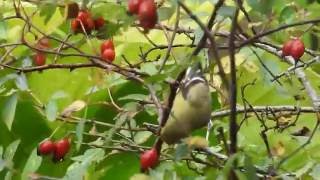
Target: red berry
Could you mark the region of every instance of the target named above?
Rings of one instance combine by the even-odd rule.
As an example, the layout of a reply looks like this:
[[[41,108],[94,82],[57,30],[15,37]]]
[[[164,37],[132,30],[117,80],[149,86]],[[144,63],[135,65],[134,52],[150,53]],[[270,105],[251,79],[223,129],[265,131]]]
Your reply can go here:
[[[108,62],[112,62],[115,58],[115,51],[112,49],[105,49],[103,52],[101,58],[102,56],[102,59]]]
[[[59,161],[63,159],[64,157],[68,152],[70,148],[70,143],[68,138],[65,138],[60,140],[56,142],[55,143],[55,148],[53,160],[55,161]]]
[[[40,52],[38,52],[33,58],[34,64],[37,66],[41,66],[45,64],[46,58],[45,54],[44,54]]]
[[[47,155],[53,153],[55,148],[55,144],[50,140],[48,139],[40,143],[37,149],[37,154],[40,155]]]
[[[140,4],[139,8],[138,15],[141,26],[145,29],[152,29],[155,25],[158,19],[157,10],[156,6],[154,2],[154,0],[145,0]]]
[[[304,44],[300,39],[294,39],[292,43],[291,52],[291,56],[296,60],[300,59],[300,58],[304,53],[305,49]]]
[[[71,27],[73,32],[76,33],[81,31],[79,31],[81,28],[80,21],[77,19],[73,19],[71,22]]]
[[[102,17],[100,17],[94,20],[95,29],[97,29],[97,30],[104,26],[105,22],[104,18]]]
[[[140,159],[140,165],[142,170],[145,171],[150,168],[155,167],[158,163],[159,158],[158,155],[157,150],[154,148],[150,149],[152,150],[148,150],[141,154]]]
[[[78,19],[82,22],[84,22],[89,18],[91,18],[91,16],[89,12],[85,10],[80,10],[82,11],[79,11],[77,18]]]
[[[290,40],[284,44],[282,48],[282,54],[283,56],[287,56],[291,55],[291,51],[293,42],[293,40]]]
[[[138,14],[139,8],[140,5],[143,0],[129,0],[128,3],[128,12],[132,14]]]
[[[114,50],[114,46],[113,41],[109,39],[109,40],[104,41],[101,45],[100,47],[100,51],[102,55],[103,53],[106,49],[110,49]]]
[[[39,39],[37,45],[39,48],[46,49],[50,47],[50,43],[48,38],[43,37],[42,39],[41,37],[40,41]]]
[[[85,28],[87,34],[88,32],[88,34],[91,33],[91,31],[95,28],[95,24],[92,18],[87,18],[85,22],[83,24]]]

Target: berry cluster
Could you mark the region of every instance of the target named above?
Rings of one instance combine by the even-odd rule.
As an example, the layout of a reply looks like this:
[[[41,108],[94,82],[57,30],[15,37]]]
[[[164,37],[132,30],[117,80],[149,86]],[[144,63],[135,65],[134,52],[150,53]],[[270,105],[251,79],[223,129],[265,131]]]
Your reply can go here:
[[[101,58],[105,61],[108,62],[112,62],[115,58],[115,52],[114,45],[112,40],[107,40],[103,42],[100,47]]]
[[[92,30],[98,30],[104,26],[105,25],[105,21],[103,17],[100,17],[96,19],[93,19],[90,12],[86,10],[80,10],[76,18],[71,21],[71,27],[73,32],[76,33],[84,33],[84,31],[88,34],[90,34]]]
[[[128,12],[132,14],[138,15],[139,22],[142,27],[146,30],[148,30],[154,28],[155,24],[157,23],[158,17],[157,12],[157,8],[155,3],[154,0],[129,0],[128,3]]]
[[[37,51],[37,52],[33,57],[33,61],[36,66],[41,66],[45,64],[46,60],[46,56],[43,52]],[[50,44],[49,39],[48,39],[44,37],[39,40],[38,41],[36,45],[36,48],[41,49],[46,49],[50,48]]]
[[[285,43],[282,48],[282,55],[285,56],[292,56],[296,61],[300,59],[303,55],[305,50],[304,44],[300,39],[296,38],[294,38]]]
[[[141,154],[140,158],[140,162],[141,170],[144,171],[149,170],[147,169],[152,168],[154,167],[158,164],[159,160],[159,157],[156,149],[154,148],[151,149],[146,151]]]
[[[51,159],[55,162],[63,160],[63,159],[68,152],[70,148],[70,140],[67,138],[65,138],[58,141],[54,142],[49,139],[47,139],[40,143],[37,149],[38,156],[39,155],[48,155],[53,154],[53,159]]]

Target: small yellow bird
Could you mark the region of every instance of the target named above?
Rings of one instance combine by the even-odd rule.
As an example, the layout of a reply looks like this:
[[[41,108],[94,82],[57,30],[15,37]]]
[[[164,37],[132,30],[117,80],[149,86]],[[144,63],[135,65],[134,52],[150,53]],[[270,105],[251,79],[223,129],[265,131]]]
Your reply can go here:
[[[164,127],[162,128],[160,136],[162,140],[168,144],[176,143],[183,138],[184,138],[191,134],[192,131],[207,125],[210,120],[211,110],[211,97],[209,88],[208,83],[204,77],[201,69],[201,65],[199,63],[197,66],[189,67],[186,72],[185,76],[174,100],[170,115]]]

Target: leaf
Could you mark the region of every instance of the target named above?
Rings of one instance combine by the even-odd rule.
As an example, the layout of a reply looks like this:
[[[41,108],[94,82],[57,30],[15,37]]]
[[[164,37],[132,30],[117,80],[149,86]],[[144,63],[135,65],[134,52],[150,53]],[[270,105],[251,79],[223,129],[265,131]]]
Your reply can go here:
[[[0,146],[0,158],[2,158],[3,152],[3,148],[4,147]]]
[[[254,167],[250,157],[246,156],[245,157],[245,174],[247,178],[247,179],[254,180],[258,180],[258,177],[256,175],[256,171]]]
[[[18,97],[17,93],[15,93],[11,95],[6,102],[4,108],[2,112],[2,117],[8,129],[11,131],[12,124],[14,119],[16,109],[18,98]]]
[[[22,73],[15,79],[15,83],[18,88],[22,91],[24,91],[28,90],[28,86],[26,77],[24,73]]]
[[[156,75],[158,72],[157,68],[156,67],[153,63],[143,63],[141,66],[141,71],[146,73],[152,76],[152,75]]]
[[[134,139],[135,143],[139,144],[143,144],[144,143],[151,137],[152,133],[153,132],[145,131],[140,131],[142,132],[137,132],[134,137]]]
[[[225,179],[228,179],[230,171],[233,169],[235,160],[237,160],[239,155],[240,154],[235,154],[230,157],[228,159],[223,168],[223,174]]]
[[[129,178],[131,179],[129,180],[151,180],[150,176],[149,176],[145,174],[139,173],[141,174],[135,174]]]
[[[12,161],[13,158],[20,143],[20,140],[17,140],[13,142],[9,145],[8,146],[5,151],[4,158],[7,161]]]
[[[313,168],[315,164],[315,162],[311,161],[309,162],[308,162],[300,169],[294,173],[296,178],[303,178],[303,176]]]
[[[13,174],[13,172],[12,171],[8,171],[5,176],[5,179],[3,180],[12,180]]]
[[[291,23],[294,21],[296,15],[296,11],[294,6],[288,6],[284,8],[283,8],[281,12],[279,17],[279,21],[282,23],[290,24]]]
[[[218,10],[218,14],[224,17],[228,17],[232,18],[233,17],[236,10],[237,9],[233,6],[223,6]]]
[[[117,100],[135,100],[140,101],[144,100],[149,96],[142,94],[130,94],[128,95],[120,98]]]
[[[86,102],[85,102],[81,100],[77,100],[75,101],[64,109],[61,114],[63,116],[67,117],[69,116],[74,112],[80,111],[82,109],[86,106]]]
[[[68,94],[62,90],[59,90],[57,91],[53,94],[51,98],[54,99],[59,99],[64,98],[68,96]]]
[[[113,136],[117,129],[123,125],[127,120],[129,117],[128,118],[128,113],[123,113],[119,114],[114,118],[116,122],[115,123],[114,127],[109,130],[106,136],[105,143],[107,145],[109,144]]]
[[[8,81],[14,79],[19,75],[16,74],[9,74],[1,78],[0,79],[0,86],[1,86]]]
[[[79,151],[82,142],[83,140],[83,133],[85,125],[85,119],[81,118],[81,119],[77,125],[76,128],[77,146],[76,144],[77,151],[78,149]]]
[[[36,172],[40,166],[42,161],[42,157],[37,155],[37,149],[35,148],[31,153],[25,165],[21,176],[22,176],[22,179],[27,179],[25,180],[29,179],[28,176],[32,173]]]
[[[40,11],[40,16],[44,16],[45,18],[45,23],[47,23],[54,14],[56,10],[56,5],[52,4],[43,4],[42,6],[41,4]]]
[[[8,38],[7,37],[7,25],[5,20],[0,20],[0,40]]]
[[[90,149],[86,151],[83,155],[71,158],[74,159],[72,160],[79,161],[70,165],[65,176],[64,175],[63,179],[66,180],[83,179],[83,177],[87,170],[90,165],[95,162],[100,162],[104,157],[105,153],[103,149],[99,148],[94,148],[96,149]]]
[[[0,157],[0,172],[5,168],[6,164],[6,162],[2,159]]]
[[[314,166],[312,170],[309,174],[313,179],[319,179],[320,177],[320,164],[318,164]]]
[[[55,100],[51,99],[46,106],[46,116],[49,121],[55,121],[58,113],[57,114],[58,109],[57,104]]]
[[[270,13],[271,13],[273,5],[274,5],[276,1],[274,0],[248,0],[249,7],[250,5],[253,9],[254,10],[258,12],[266,15]]]
[[[176,149],[174,156],[175,161],[179,161],[183,158],[187,156],[189,153],[189,149],[187,144],[181,143],[183,144],[179,144]]]

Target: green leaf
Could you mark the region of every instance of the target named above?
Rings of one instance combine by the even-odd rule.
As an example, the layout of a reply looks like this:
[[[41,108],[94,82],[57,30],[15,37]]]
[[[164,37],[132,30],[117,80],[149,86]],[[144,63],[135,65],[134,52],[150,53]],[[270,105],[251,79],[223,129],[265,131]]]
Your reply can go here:
[[[151,136],[153,133],[148,131],[140,131],[142,132],[137,132],[134,137],[134,141],[138,144],[142,144],[146,142]]]
[[[47,23],[54,14],[56,10],[56,5],[52,4],[43,4],[42,6],[41,4],[40,11],[41,9],[40,14],[40,16],[44,16],[45,18],[45,23]]]
[[[0,146],[0,158],[2,158],[3,152],[3,148],[4,147]]]
[[[256,175],[256,171],[253,165],[250,157],[249,156],[245,156],[245,174],[247,178],[247,179],[254,180],[258,180],[258,177]]]
[[[280,14],[279,21],[282,23],[290,24],[291,23],[294,21],[296,14],[296,12],[295,7],[291,6],[288,6],[283,9],[282,10]]]
[[[218,10],[218,14],[224,17],[228,17],[232,18],[233,17],[236,10],[237,9],[233,6],[223,6]]]
[[[21,178],[26,180],[30,178],[28,176],[32,173],[36,172],[40,166],[42,161],[42,157],[37,155],[37,148],[35,148],[31,153],[25,165],[21,176],[23,177]]]
[[[320,177],[320,164],[318,164],[314,166],[312,170],[309,174],[313,179],[319,179]]]
[[[79,156],[71,158],[76,161],[77,161],[69,166],[69,167],[66,174],[63,179],[66,180],[83,179],[83,177],[87,170],[90,165],[95,162],[97,163],[101,161],[104,157],[105,152],[104,151],[104,150],[100,148],[96,148],[94,149],[90,149],[85,152],[84,155]]]
[[[6,164],[6,162],[2,159],[0,157],[0,172],[5,168]]]
[[[83,140],[83,134],[85,126],[85,119],[81,118],[81,119],[77,125],[76,128],[77,146],[76,144],[77,151],[78,149],[79,151],[82,142]]]
[[[16,74],[9,74],[1,78],[0,79],[0,87],[5,83],[10,80],[17,78],[18,75]]]
[[[46,106],[46,116],[49,121],[55,121],[57,116],[58,107],[57,106],[56,100],[51,99]]]
[[[153,63],[143,63],[141,66],[141,71],[146,73],[150,75],[155,75],[159,72],[158,71],[156,67]]]
[[[8,129],[11,130],[12,125],[14,118],[17,104],[18,98],[18,97],[17,93],[14,93],[8,98],[5,104],[4,108],[2,112],[2,118],[4,121]]]
[[[267,14],[271,13],[273,5],[275,4],[275,0],[249,0],[247,1],[248,3],[253,9],[254,10],[258,12],[263,14]]]
[[[135,100],[140,101],[144,100],[149,96],[142,94],[130,94],[128,95],[120,98],[117,100]]]
[[[189,149],[187,144],[181,143],[183,144],[179,144],[176,149],[174,157],[175,161],[179,161],[183,158],[186,157],[189,153]]]
[[[23,73],[18,76],[17,77],[15,80],[16,85],[21,91],[25,91],[28,90],[28,86],[26,77],[24,73]]]
[[[20,140],[17,140],[13,142],[9,145],[8,146],[5,151],[4,158],[7,161],[12,161],[13,158],[20,143]]]
[[[7,26],[6,21],[2,20],[0,20],[0,40],[8,38],[7,37]]]
[[[12,180],[13,174],[13,172],[12,171],[8,171],[5,176],[5,179],[3,180]]]

